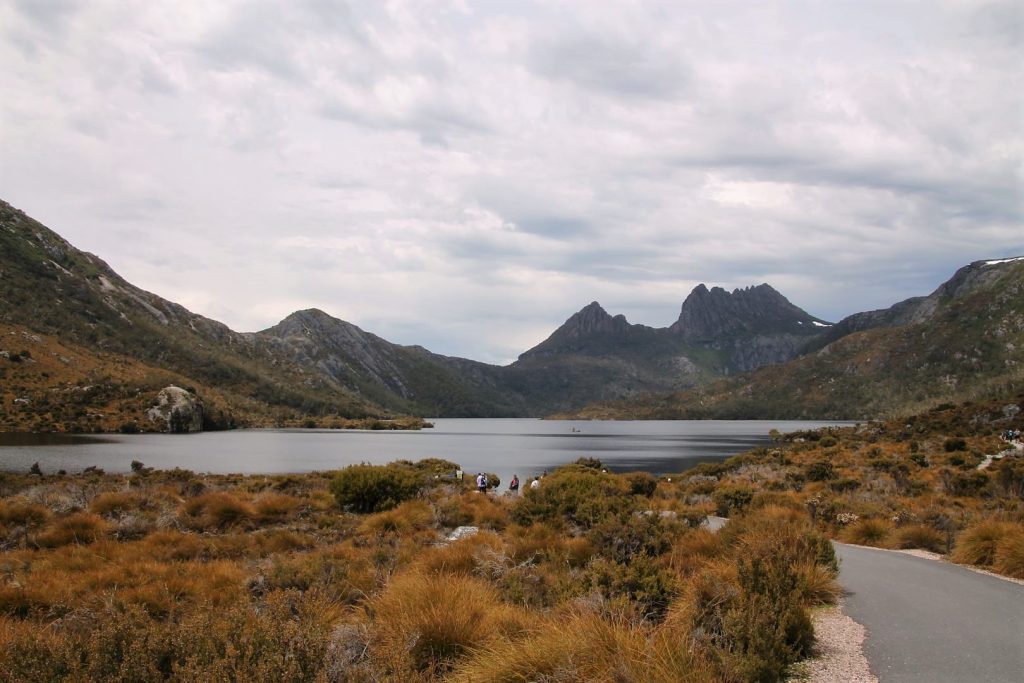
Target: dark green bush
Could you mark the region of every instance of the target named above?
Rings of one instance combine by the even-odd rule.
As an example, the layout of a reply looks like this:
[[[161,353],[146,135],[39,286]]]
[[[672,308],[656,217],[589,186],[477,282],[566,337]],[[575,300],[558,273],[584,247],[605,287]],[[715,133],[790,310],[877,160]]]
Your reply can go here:
[[[658,621],[663,618],[676,592],[676,588],[671,573],[650,557],[641,555],[624,564],[599,558],[591,562],[584,577],[585,587],[598,590],[606,599],[623,605],[627,599],[637,611],[639,616],[649,620]]]
[[[716,507],[716,513],[720,516],[730,516],[743,510],[751,503],[754,493],[752,489],[740,486],[725,486],[717,489],[711,497]]]
[[[581,457],[576,460],[574,464],[580,466],[600,471],[604,469],[604,465],[600,459],[591,457]]]
[[[359,513],[370,513],[391,509],[403,501],[416,497],[423,485],[423,476],[405,466],[392,464],[385,466],[363,465],[353,465],[339,472],[330,484],[330,489],[341,508],[347,508]]]
[[[805,469],[805,478],[809,481],[825,481],[834,478],[834,469],[832,463],[825,461],[819,461],[809,464]]]
[[[588,529],[608,520],[626,520],[635,508],[634,498],[628,494],[630,489],[628,482],[620,476],[604,474],[591,468],[575,466],[561,467],[542,481],[538,489],[527,488],[524,494],[516,503],[512,511],[514,521],[525,526],[538,522],[568,522]]]
[[[657,557],[671,549],[672,540],[679,531],[677,524],[654,515],[642,515],[626,521],[614,520],[604,521],[593,528],[587,536],[594,548],[595,552],[620,563],[627,563],[639,556]]]
[[[945,440],[943,447],[946,452],[964,451],[968,449],[965,440],[960,438],[950,438]]]
[[[625,475],[630,486],[630,491],[632,495],[641,495],[649,498],[652,497],[657,487],[657,479],[652,475],[646,472],[636,472]]]

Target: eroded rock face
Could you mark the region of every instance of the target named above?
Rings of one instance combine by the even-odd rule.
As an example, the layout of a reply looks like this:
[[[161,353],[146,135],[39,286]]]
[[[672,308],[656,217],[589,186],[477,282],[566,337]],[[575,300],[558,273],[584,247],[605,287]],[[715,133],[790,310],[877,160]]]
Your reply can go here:
[[[200,399],[194,394],[182,388],[175,386],[168,386],[160,391],[157,397],[157,405],[149,409],[147,414],[150,420],[161,425],[165,431],[172,433],[185,433],[202,431],[203,423],[203,405]]]

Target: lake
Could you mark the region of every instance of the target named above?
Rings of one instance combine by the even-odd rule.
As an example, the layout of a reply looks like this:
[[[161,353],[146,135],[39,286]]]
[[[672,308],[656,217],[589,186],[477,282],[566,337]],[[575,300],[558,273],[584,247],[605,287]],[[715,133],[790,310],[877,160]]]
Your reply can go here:
[[[515,472],[523,480],[582,457],[597,457],[612,471],[644,470],[656,474],[678,473],[701,462],[719,461],[737,453],[769,443],[770,429],[786,432],[846,423],[794,421],[547,421],[535,419],[434,419],[435,428],[420,431],[244,430],[178,435],[156,434],[104,435],[0,434],[0,470],[27,472],[36,461],[47,474],[62,469],[73,472],[95,465],[109,472],[129,471],[132,459],[162,470],[177,467],[208,473],[286,473],[337,469],[359,462],[382,464],[400,459],[442,458],[461,464],[466,472],[488,471],[497,474],[505,486]]]

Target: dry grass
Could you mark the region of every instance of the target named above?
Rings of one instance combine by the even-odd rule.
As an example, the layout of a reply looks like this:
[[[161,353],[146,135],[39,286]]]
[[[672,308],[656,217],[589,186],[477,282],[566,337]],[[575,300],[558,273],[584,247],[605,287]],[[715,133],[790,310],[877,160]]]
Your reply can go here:
[[[1006,538],[1016,533],[1020,533],[1021,526],[1007,522],[989,521],[971,526],[959,535],[951,559],[956,563],[988,567],[993,564],[999,544]]]
[[[1003,537],[997,545],[993,564],[994,571],[1019,579],[1024,579],[1024,527],[1019,526],[1016,530]]]
[[[877,547],[887,547],[889,537],[892,531],[892,524],[886,520],[873,518],[859,520],[845,528],[840,534],[840,539],[847,543]]]
[[[922,549],[937,553],[944,552],[946,543],[945,536],[940,532],[928,526],[921,524],[915,524],[896,529],[894,547],[901,549]]]
[[[279,523],[292,517],[303,505],[303,500],[289,495],[277,493],[269,493],[261,496],[255,500],[253,506],[261,523]]]
[[[130,511],[137,509],[142,505],[142,498],[136,494],[125,492],[105,492],[96,496],[90,504],[90,510],[98,515],[119,516]]]
[[[212,492],[188,500],[182,505],[180,517],[183,523],[192,528],[199,530],[220,530],[235,526],[243,526],[250,522],[255,516],[255,512],[252,506],[227,492]]]
[[[451,680],[463,682],[500,683],[539,681],[559,682],[584,681],[606,682],[631,681],[650,683],[701,683],[716,680],[710,664],[688,651],[680,634],[664,630],[655,631],[624,619],[606,618],[591,612],[576,612],[566,617],[554,618],[542,624],[536,632],[523,641],[503,640],[481,650],[456,671]]]
[[[96,514],[83,512],[79,512],[60,518],[54,519],[42,533],[37,537],[36,542],[40,547],[53,548],[70,544],[87,544],[95,542],[104,536],[109,531],[109,524]]]
[[[416,570],[396,577],[382,594],[368,603],[367,611],[371,618],[371,646],[372,656],[386,662],[400,662],[405,671],[438,676],[450,671],[470,653],[502,641],[523,639],[536,624],[536,617],[526,611],[505,605],[493,587],[479,579],[449,574],[426,575]]]
[[[429,504],[423,500],[412,500],[405,502],[390,510],[370,515],[365,518],[360,526],[360,532],[371,534],[384,534],[389,533],[406,534],[429,529],[434,523],[434,513]]]

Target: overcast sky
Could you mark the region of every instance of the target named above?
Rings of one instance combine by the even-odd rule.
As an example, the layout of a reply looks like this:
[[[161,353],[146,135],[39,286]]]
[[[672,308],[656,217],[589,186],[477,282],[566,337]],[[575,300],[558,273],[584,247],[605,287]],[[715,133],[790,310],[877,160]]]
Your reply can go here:
[[[171,2],[0,0],[0,196],[111,265],[132,283],[245,332],[269,327],[296,309],[317,307],[392,341],[490,362],[509,362],[593,299],[633,321],[663,328],[675,320],[684,297],[699,282],[733,288],[768,282],[809,313],[831,320],[929,292],[971,260],[1024,254],[1024,45],[1021,2],[724,2],[376,2]]]

